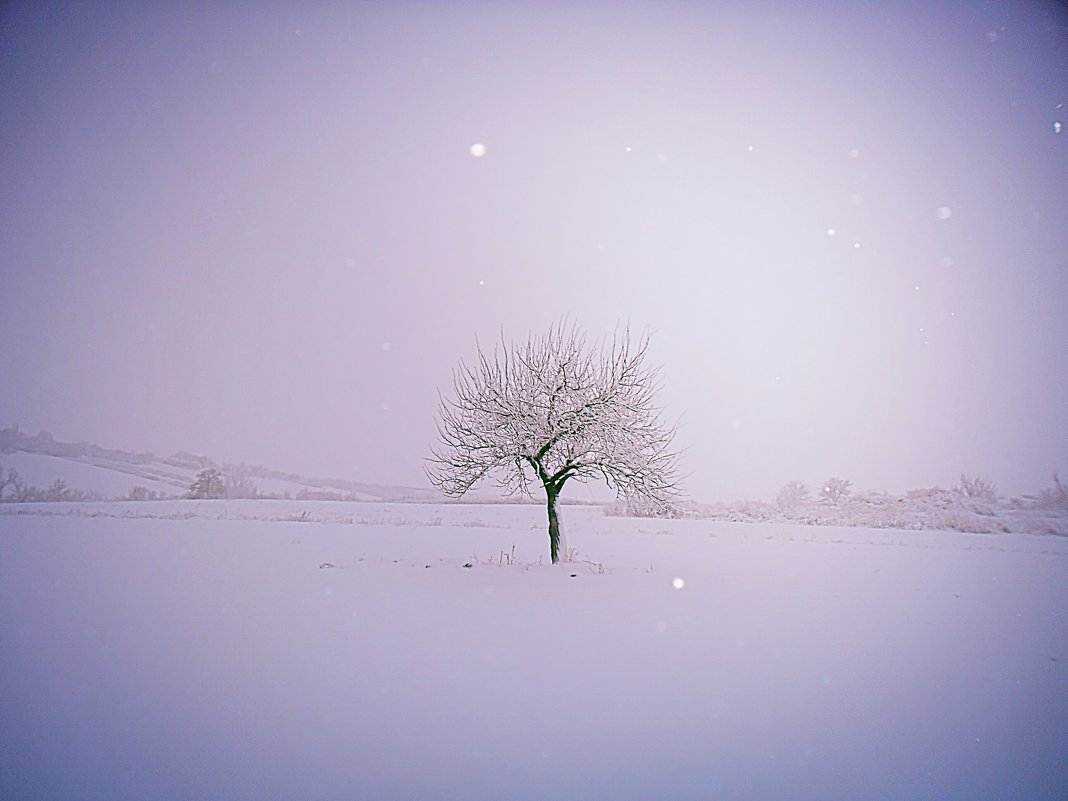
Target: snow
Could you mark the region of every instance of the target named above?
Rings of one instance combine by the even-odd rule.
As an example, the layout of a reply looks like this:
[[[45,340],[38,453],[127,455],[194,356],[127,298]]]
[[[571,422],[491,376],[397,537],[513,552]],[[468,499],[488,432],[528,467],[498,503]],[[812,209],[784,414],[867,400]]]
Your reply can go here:
[[[0,791],[3,798],[528,799],[770,798],[1059,799],[1068,791],[1068,620],[1068,538],[607,518],[595,507],[565,508],[577,563],[548,566],[544,510],[537,506],[476,506],[260,501],[170,501],[151,503],[11,504],[0,506]]]
[[[135,486],[143,486],[147,489],[165,495],[182,494],[192,482],[196,471],[167,466],[157,462],[138,464],[101,459],[76,459],[40,453],[17,452],[0,454],[0,467],[15,470],[28,485],[46,487],[59,478],[73,489],[90,489],[106,497],[123,497]]]

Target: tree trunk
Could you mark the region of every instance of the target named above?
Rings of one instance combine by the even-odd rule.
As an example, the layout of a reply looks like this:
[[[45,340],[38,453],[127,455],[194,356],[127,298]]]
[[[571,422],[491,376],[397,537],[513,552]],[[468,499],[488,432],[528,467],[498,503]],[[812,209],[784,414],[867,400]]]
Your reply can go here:
[[[567,550],[566,537],[561,523],[558,500],[560,490],[546,487],[551,560],[554,565],[567,559]]]

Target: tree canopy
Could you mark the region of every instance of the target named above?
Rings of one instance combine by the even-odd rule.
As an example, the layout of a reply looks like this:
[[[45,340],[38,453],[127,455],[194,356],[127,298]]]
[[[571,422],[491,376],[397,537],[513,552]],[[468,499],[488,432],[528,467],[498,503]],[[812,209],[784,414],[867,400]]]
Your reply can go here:
[[[529,494],[534,481],[544,489],[549,506],[552,561],[558,561],[558,537],[554,535],[557,496],[567,480],[603,479],[620,497],[667,505],[677,493],[677,453],[670,448],[676,428],[664,424],[655,399],[660,386],[659,369],[646,364],[649,341],[647,333],[633,342],[628,327],[591,346],[577,326],[560,322],[543,335],[530,335],[525,342],[507,344],[503,340],[488,353],[479,347],[473,366],[462,362],[454,372],[452,397],[441,397],[438,424],[439,444],[432,448],[427,470],[431,483],[449,496],[460,496],[487,478],[495,481],[509,493]]]

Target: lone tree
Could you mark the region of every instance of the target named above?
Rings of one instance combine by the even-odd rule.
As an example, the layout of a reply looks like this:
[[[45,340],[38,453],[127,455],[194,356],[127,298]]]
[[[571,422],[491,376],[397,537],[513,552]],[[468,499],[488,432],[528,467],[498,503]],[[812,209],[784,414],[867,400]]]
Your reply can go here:
[[[226,497],[226,487],[224,479],[220,471],[213,468],[200,470],[196,476],[188,491],[187,497],[191,499],[220,499]]]
[[[629,328],[590,347],[578,327],[561,322],[541,336],[530,336],[525,343],[499,344],[490,354],[478,347],[477,363],[472,367],[461,361],[453,376],[453,398],[441,398],[438,424],[439,444],[432,448],[426,471],[432,484],[450,497],[461,496],[488,476],[511,494],[530,495],[534,480],[543,488],[547,505],[551,561],[557,563],[568,555],[560,526],[559,497],[565,482],[601,478],[624,500],[665,507],[677,494],[677,452],[669,450],[676,428],[664,425],[654,398],[659,388],[659,369],[646,366],[648,334],[632,345]]]

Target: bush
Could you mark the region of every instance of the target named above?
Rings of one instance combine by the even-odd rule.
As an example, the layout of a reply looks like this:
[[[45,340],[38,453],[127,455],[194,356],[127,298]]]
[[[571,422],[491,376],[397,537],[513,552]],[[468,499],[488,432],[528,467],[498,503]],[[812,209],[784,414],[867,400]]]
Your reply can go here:
[[[1068,510],[1068,488],[1060,480],[1058,474],[1054,473],[1052,477],[1053,486],[1044,488],[1035,496],[1027,496],[1032,508],[1052,510]]]
[[[619,517],[651,518],[655,517],[675,519],[687,516],[677,504],[654,500],[639,496],[631,495],[616,500],[604,508],[604,514],[608,516]]]
[[[131,488],[124,500],[135,501],[155,501],[164,499],[163,494],[154,490],[150,490],[143,486],[139,485]]]

